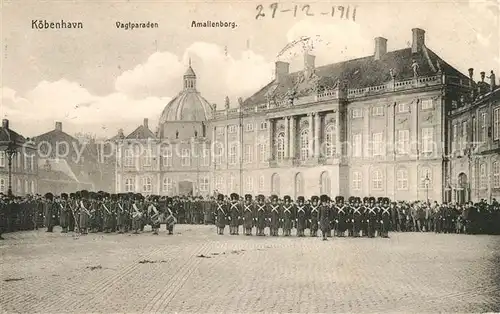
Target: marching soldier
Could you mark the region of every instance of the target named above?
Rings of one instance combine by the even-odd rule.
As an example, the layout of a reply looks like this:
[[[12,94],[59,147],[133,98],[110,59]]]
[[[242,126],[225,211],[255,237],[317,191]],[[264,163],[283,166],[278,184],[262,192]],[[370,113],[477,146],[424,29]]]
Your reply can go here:
[[[45,206],[44,215],[45,219],[44,224],[47,228],[47,232],[53,232],[53,228],[55,224],[55,213],[57,209],[54,205],[55,205],[54,201],[54,197],[52,193],[46,193],[45,196]]]
[[[245,230],[245,235],[250,236],[252,235],[252,230],[254,223],[254,206],[252,203],[252,195],[250,194],[246,194],[245,196],[245,200],[243,206],[243,216],[244,220],[243,223]]]
[[[149,224],[150,224],[152,228],[152,232],[154,235],[158,235],[159,230],[161,226],[161,222],[163,219],[163,213],[162,213],[158,203],[158,199],[156,198],[152,198],[149,205],[147,210],[149,218]]]
[[[312,196],[311,199],[308,212],[308,219],[310,232],[310,236],[313,237],[317,237],[317,233],[319,228],[320,214],[320,205],[322,205],[318,203],[318,197],[316,196]]]
[[[68,198],[68,194],[64,193],[63,192],[60,196],[60,200],[59,200],[58,204],[60,208],[60,216],[59,214],[60,220],[60,225],[62,228],[62,233],[67,233],[68,231],[69,224],[70,218],[70,209],[67,202]]]
[[[375,203],[375,199],[374,197],[370,197],[370,207],[368,208],[367,219],[367,223],[368,237],[372,238],[375,237],[376,229],[377,229],[378,207]]]
[[[390,202],[389,197],[388,199],[387,197],[383,199],[383,204],[380,211],[380,236],[384,238],[388,238],[388,233],[389,227],[391,220],[391,216],[389,204]]]
[[[239,225],[240,221],[241,211],[239,200],[239,195],[236,193],[231,193],[230,198],[231,196],[231,200],[229,205],[230,231],[230,235],[238,235],[239,233]]]
[[[216,207],[216,217],[218,232],[219,235],[223,235],[226,224],[227,218],[227,204],[225,203],[224,196],[223,194],[218,194],[217,198]]]
[[[284,198],[284,203],[282,206],[283,211],[282,212],[283,228],[283,232],[284,236],[290,236],[291,234],[291,229],[292,229],[295,210],[294,206],[291,202],[291,198],[289,195],[285,195]]]
[[[103,193],[103,197],[102,201],[100,205],[102,209],[103,221],[103,226],[102,228],[105,233],[109,233],[111,232],[113,228],[113,224],[114,216],[113,208],[111,205],[110,194],[106,193]]]
[[[353,228],[352,226],[353,232],[353,237],[360,237],[360,234],[363,228],[362,229],[363,222],[365,215],[365,209],[361,204],[361,198],[357,197],[354,204],[352,212],[352,220]],[[365,203],[367,202],[367,198],[365,196]]]
[[[260,194],[259,194],[257,198],[256,211],[256,219],[257,231],[256,235],[260,236],[264,236],[265,234],[265,230],[267,217],[267,213],[264,195]]]
[[[306,221],[308,214],[308,209],[306,204],[305,203],[305,198],[302,196],[298,196],[297,200],[296,211],[296,217],[295,215],[296,222],[297,236],[299,237],[303,237],[305,236],[304,231],[306,227]]]
[[[346,228],[348,232],[348,236],[351,237],[353,236],[353,209],[355,205],[357,199],[355,196],[354,196],[349,197],[348,205],[347,203],[345,207],[346,209]]]
[[[166,216],[165,220],[166,222],[166,227],[168,231],[168,235],[173,235],[173,233],[174,227],[178,220],[175,216],[178,215],[178,214],[173,206],[173,200],[171,197],[167,197],[166,202],[166,206],[164,211]]]
[[[138,193],[133,200],[131,204],[132,222],[132,226],[133,234],[138,234],[141,227],[141,223],[143,214],[142,210],[143,204],[143,197],[142,195]]]
[[[320,200],[318,218],[319,218],[322,235],[324,241],[327,240],[328,232],[330,231],[331,225],[331,212],[330,203],[329,205],[330,198],[326,195],[321,195]],[[312,198],[312,206],[314,206],[314,203],[317,202],[316,196],[314,200]]]
[[[83,235],[87,235],[88,231],[91,214],[90,208],[92,204],[91,203],[90,199],[89,192],[83,189],[80,193],[81,198],[79,202],[80,213],[79,218],[79,223],[80,233]]]
[[[274,195],[272,195],[270,204],[268,204],[268,209],[270,224],[270,235],[273,236],[278,236],[279,234],[280,211],[280,206],[278,203],[278,196]]]
[[[336,218],[335,223],[336,221],[336,236],[340,237],[344,237],[347,228],[348,212],[348,208],[345,206],[344,201],[344,197],[342,196],[337,196],[335,199],[336,203],[335,210],[334,210]]]

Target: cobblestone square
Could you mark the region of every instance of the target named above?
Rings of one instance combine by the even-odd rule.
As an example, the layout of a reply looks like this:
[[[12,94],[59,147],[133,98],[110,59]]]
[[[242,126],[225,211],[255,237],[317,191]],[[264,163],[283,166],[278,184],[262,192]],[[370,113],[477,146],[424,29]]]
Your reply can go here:
[[[75,238],[72,234],[46,233],[42,230],[7,234],[0,244],[1,258],[1,282],[0,305],[3,312],[83,313],[220,312],[330,312],[500,312],[500,237],[425,233],[392,233],[390,239],[336,238],[323,241],[319,238],[223,236],[218,236],[213,226],[177,225],[174,236],[167,236],[162,225],[162,233],[157,237],[148,232],[139,235],[91,234]]]

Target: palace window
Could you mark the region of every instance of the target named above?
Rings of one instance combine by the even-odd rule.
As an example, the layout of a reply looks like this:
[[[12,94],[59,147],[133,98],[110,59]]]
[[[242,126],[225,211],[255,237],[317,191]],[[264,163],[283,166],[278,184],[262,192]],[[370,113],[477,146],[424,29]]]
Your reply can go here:
[[[145,193],[151,193],[152,191],[152,179],[149,177],[143,177],[142,180],[142,191]]]
[[[6,180],[2,178],[0,178],[0,191],[1,193],[5,193],[6,191]]]
[[[35,182],[33,181],[31,181],[31,192],[32,194],[36,194]]]
[[[163,147],[162,150],[162,162],[164,167],[171,167],[172,165],[172,151],[171,147]]]
[[[419,187],[422,189],[426,189],[431,187],[432,185],[432,173],[430,168],[426,167],[422,167],[420,170]]]
[[[400,154],[408,154],[409,152],[410,141],[409,136],[409,130],[398,130],[397,137],[397,153]]]
[[[397,189],[400,190],[408,190],[408,170],[406,169],[399,169],[397,172]]]
[[[327,127],[325,131],[325,139],[326,149],[325,153],[326,157],[332,157],[335,155],[336,151],[336,133],[335,129],[336,129],[335,125],[332,124],[328,126]]]
[[[199,186],[200,192],[204,192],[205,193],[209,191],[209,178],[205,176],[200,179]]]
[[[247,123],[246,126],[246,128],[245,128],[247,132],[251,132],[254,131],[254,123]]]
[[[253,146],[251,145],[245,145],[244,158],[245,163],[252,163],[253,161]]]
[[[259,192],[263,192],[265,188],[265,177],[261,175],[259,178]]]
[[[372,134],[373,156],[382,156],[383,154],[383,133],[374,133]]]
[[[465,149],[467,146],[468,129],[468,125],[467,121],[463,121],[462,124],[462,131],[461,142],[462,144],[461,149]]]
[[[267,130],[268,126],[267,121],[264,121],[260,122],[260,130]]]
[[[372,108],[372,115],[375,116],[383,116],[384,114],[384,107],[382,106],[376,106]]]
[[[284,132],[280,132],[277,137],[276,146],[276,152],[277,160],[283,160],[285,151],[285,136]]]
[[[190,166],[190,153],[189,149],[185,148],[184,147],[181,151],[181,166]]]
[[[458,149],[459,134],[458,131],[458,125],[456,122],[453,126],[452,137],[452,152],[456,152]]]
[[[163,192],[170,193],[168,192],[172,192],[173,188],[173,182],[172,178],[168,177],[164,177],[166,178],[163,178],[162,187]]]
[[[259,145],[258,143],[259,155],[259,161],[262,163],[266,162],[268,160],[267,151],[267,145],[262,143],[260,143]]]
[[[500,140],[500,108],[496,108],[493,112],[493,140]]]
[[[216,177],[215,184],[215,189],[220,192],[220,190],[221,192],[224,185],[224,178],[220,175]]]
[[[217,135],[221,136],[224,135],[224,127],[216,127],[216,131]]]
[[[363,116],[363,114],[362,109],[358,108],[354,108],[353,110],[352,108],[352,118],[354,119],[358,118],[362,118]]]
[[[128,178],[126,179],[125,180],[125,192],[134,192],[135,188],[135,183],[133,178]]]
[[[29,194],[30,190],[29,189],[30,186],[28,180],[25,180],[24,183],[24,192],[25,194]]]
[[[487,132],[488,124],[487,117],[487,113],[483,112],[481,115],[481,140],[482,142],[486,142],[487,140]]]
[[[0,151],[0,167],[5,167],[6,165],[6,155],[5,151]]]
[[[363,152],[362,147],[362,134],[356,133],[358,134],[353,134],[353,143],[352,148],[354,158],[355,157],[361,157]]]
[[[231,143],[229,148],[229,164],[233,164],[232,165],[236,164],[237,160],[237,144],[235,143]]]
[[[210,150],[207,148],[203,148],[202,151],[201,162],[201,166],[209,166],[210,156]]]
[[[134,153],[133,149],[126,149],[125,152],[125,164],[124,162],[125,167],[133,167],[134,165]]]
[[[150,167],[152,163],[152,151],[151,149],[147,149],[144,151],[143,160],[143,166]]]
[[[428,110],[433,109],[433,103],[432,99],[426,99],[421,101],[421,109],[424,110]]]
[[[214,161],[216,165],[220,165],[222,162],[222,158],[224,153],[223,148],[223,147],[222,143],[220,143],[216,142],[215,145],[214,149],[215,151],[214,157]]]
[[[22,180],[18,179],[16,181],[17,185],[16,183],[16,191],[18,194],[22,194],[22,188],[21,181]]]
[[[234,174],[231,173],[229,176],[229,183],[228,187],[229,193],[233,193],[236,189],[236,179],[234,175]]]
[[[500,162],[496,161],[497,162],[493,162],[492,167],[492,171],[493,175],[492,184],[493,188],[500,188]]]
[[[352,186],[353,190],[357,191],[361,190],[362,181],[362,177],[361,172],[357,171],[353,171],[355,172],[352,172]]]
[[[304,129],[300,134],[300,160],[303,161],[307,160],[309,157],[309,131],[308,129]]]
[[[379,170],[374,170],[372,173],[372,189],[375,190],[382,190],[383,188],[383,179],[382,172]]]
[[[399,103],[397,107],[397,112],[400,113],[405,113],[409,112],[409,105],[406,103]]]
[[[422,131],[422,152],[425,153],[432,153],[433,151],[434,140],[433,142],[434,135],[434,129],[432,128],[423,128]]]
[[[234,125],[229,125],[228,128],[228,133],[236,133],[237,128],[236,125],[232,124]]]
[[[485,163],[482,163],[480,166],[480,170],[479,172],[480,176],[479,180],[480,178],[479,186],[480,184],[480,189],[487,189],[488,186],[487,181],[488,181],[487,168]]]
[[[249,176],[248,175],[245,179],[245,191],[248,193],[252,193],[253,191],[253,177]]]

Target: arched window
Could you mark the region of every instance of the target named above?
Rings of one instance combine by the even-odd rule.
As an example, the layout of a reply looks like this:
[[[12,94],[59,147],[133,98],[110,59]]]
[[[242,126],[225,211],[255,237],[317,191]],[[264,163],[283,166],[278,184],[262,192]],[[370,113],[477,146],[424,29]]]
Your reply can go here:
[[[300,134],[300,160],[303,161],[307,160],[309,157],[309,133],[308,129],[304,129]]]
[[[381,171],[377,169],[372,172],[372,189],[375,190],[382,190],[383,188],[383,178],[382,173]]]
[[[480,166],[479,173],[480,185],[480,189],[487,189],[487,168],[485,163],[482,163]]]
[[[171,193],[173,189],[173,182],[171,178],[170,177],[167,177],[163,178],[163,184],[162,189],[163,187],[163,192],[167,193]]]
[[[135,182],[133,178],[129,178],[125,179],[125,191],[128,192],[134,192],[135,188]]]
[[[397,171],[397,189],[400,190],[407,190],[408,188],[408,173],[407,169],[402,168]]]
[[[149,177],[143,177],[142,180],[142,191],[145,193],[151,193],[152,191],[152,179]]]
[[[500,188],[500,162],[497,161],[492,164],[493,181],[492,182],[493,188]]]
[[[224,178],[221,176],[217,176],[215,182],[215,189],[219,192],[223,191],[222,190],[223,185],[224,187]]]
[[[332,157],[335,155],[336,151],[336,129],[335,125],[331,124],[329,125],[328,125],[325,131],[325,156],[328,157]]]
[[[279,195],[280,189],[280,178],[278,174],[276,173],[274,173],[271,178],[271,191],[274,195],[275,194]]]
[[[277,160],[283,160],[285,151],[285,136],[284,132],[279,132],[281,133],[278,133],[276,141],[276,152]]]
[[[304,183],[303,178],[301,173],[297,173],[295,176],[295,196],[303,196],[304,194]]]
[[[326,172],[322,172],[320,178],[320,193],[323,194],[327,194],[327,195],[331,194],[331,182],[329,174],[325,171]]]
[[[259,178],[259,192],[263,192],[265,189],[265,178],[262,174]]]
[[[420,170],[420,172],[419,185],[421,189],[426,189],[431,187],[432,185],[432,173],[430,168],[428,167],[422,167]]]

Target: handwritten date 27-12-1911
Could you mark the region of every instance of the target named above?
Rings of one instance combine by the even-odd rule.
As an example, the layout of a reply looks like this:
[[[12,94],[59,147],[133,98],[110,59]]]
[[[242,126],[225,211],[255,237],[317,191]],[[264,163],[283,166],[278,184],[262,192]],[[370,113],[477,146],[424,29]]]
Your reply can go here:
[[[341,19],[345,19],[355,21],[356,19],[356,11],[357,7],[343,6],[333,6],[328,10],[324,10],[316,12],[313,12],[311,5],[307,4],[299,5],[293,5],[293,7],[279,7],[279,3],[273,3],[268,6],[268,12],[265,7],[261,4],[257,5],[256,10],[257,10],[257,14],[255,18],[257,20],[260,18],[264,18],[269,15],[271,18],[275,18],[278,12],[283,13],[291,12],[295,18],[300,15],[307,16],[316,16],[314,15],[337,17]]]

